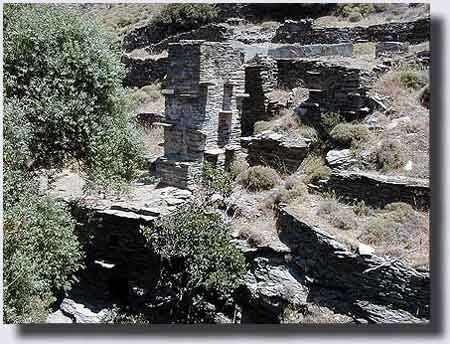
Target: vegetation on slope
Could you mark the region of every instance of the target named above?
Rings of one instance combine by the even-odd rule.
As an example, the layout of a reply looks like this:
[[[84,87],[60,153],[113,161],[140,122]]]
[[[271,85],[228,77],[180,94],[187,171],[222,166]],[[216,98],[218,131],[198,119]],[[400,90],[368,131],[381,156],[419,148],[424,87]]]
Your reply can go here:
[[[48,198],[39,188],[39,173],[46,170],[63,168],[69,161],[78,160],[92,181],[111,185],[123,183],[132,179],[140,161],[140,137],[130,118],[129,106],[121,85],[123,73],[120,61],[119,41],[94,21],[82,19],[79,12],[66,6],[36,5],[7,5],[4,9],[4,89],[5,102],[4,129],[4,244],[4,305],[5,323],[37,322],[44,321],[49,306],[56,296],[71,286],[73,273],[81,267],[82,255],[74,230],[74,224],[70,214],[63,204]]]
[[[246,266],[244,255],[230,242],[230,227],[221,219],[220,215],[208,211],[204,204],[191,203],[180,208],[172,214],[162,218],[151,228],[144,229],[144,233],[151,247],[162,259],[162,266],[158,283],[160,288],[168,288],[176,293],[177,302],[173,303],[170,313],[173,314],[173,321],[193,323],[198,322],[211,321],[205,304],[211,299],[220,301],[226,306],[236,289],[241,285]]]

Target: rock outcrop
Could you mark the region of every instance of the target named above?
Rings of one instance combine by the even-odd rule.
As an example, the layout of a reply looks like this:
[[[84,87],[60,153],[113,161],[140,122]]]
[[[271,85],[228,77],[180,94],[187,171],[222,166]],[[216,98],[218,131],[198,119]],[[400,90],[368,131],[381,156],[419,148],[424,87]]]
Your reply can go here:
[[[429,181],[425,179],[413,178],[398,176],[390,176],[373,173],[358,171],[342,171],[333,173],[326,184],[327,187],[335,191],[337,195],[353,200],[363,200],[369,204],[377,206],[382,206],[394,202],[403,202],[408,203],[417,208],[429,208],[430,204],[430,190]]]
[[[251,137],[241,138],[241,145],[249,150],[247,160],[250,165],[266,165],[282,171],[292,173],[296,171],[309,151],[309,142],[305,140],[293,140],[285,137],[281,134],[270,132],[266,132]]]
[[[319,228],[304,221],[287,207],[279,211],[277,225],[280,240],[290,248],[294,266],[296,270],[305,275],[305,279],[309,281],[311,298],[314,288],[322,289],[321,294],[325,293],[324,303],[351,314],[356,318],[360,318],[375,323],[412,323],[426,321],[430,316],[430,273],[420,272],[403,264],[399,259],[387,259],[370,254],[364,255],[350,251],[346,246],[339,242],[324,229]],[[331,291],[328,297],[326,291]]]

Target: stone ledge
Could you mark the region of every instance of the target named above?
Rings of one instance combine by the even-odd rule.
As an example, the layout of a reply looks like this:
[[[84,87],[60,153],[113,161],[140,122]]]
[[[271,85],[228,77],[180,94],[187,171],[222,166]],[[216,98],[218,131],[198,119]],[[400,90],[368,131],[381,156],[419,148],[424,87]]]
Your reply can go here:
[[[333,173],[327,182],[326,187],[334,190],[337,194],[346,198],[353,199],[363,200],[371,205],[380,206],[395,202],[403,202],[408,203],[417,208],[429,208],[430,204],[430,191],[429,180],[425,179],[404,177],[402,176],[388,176],[375,173],[356,171],[344,171]]]
[[[430,318],[430,273],[420,272],[407,266],[398,260],[390,260],[371,254],[361,254],[350,251],[326,231],[304,221],[288,208],[281,208],[278,213],[277,224],[280,240],[291,249],[294,263],[297,269],[308,277],[312,284],[328,290],[334,290],[341,294],[343,298],[340,302],[349,304],[351,313],[374,323],[385,322],[395,323],[410,322],[423,322]]]

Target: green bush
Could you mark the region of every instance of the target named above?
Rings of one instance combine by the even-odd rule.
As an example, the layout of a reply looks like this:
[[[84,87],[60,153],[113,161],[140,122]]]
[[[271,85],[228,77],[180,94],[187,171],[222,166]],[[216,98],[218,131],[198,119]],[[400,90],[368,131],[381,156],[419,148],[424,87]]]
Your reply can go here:
[[[216,20],[218,12],[215,6],[210,4],[169,4],[163,8],[153,19],[152,21],[155,25],[168,26],[177,31],[184,30],[190,30],[195,29],[212,22]]]
[[[357,148],[360,143],[368,138],[369,134],[369,131],[366,125],[361,124],[343,123],[339,123],[330,131],[330,135],[333,140],[338,144],[347,147]]]
[[[377,158],[378,168],[385,172],[395,170],[401,168],[405,163],[404,153],[403,153],[401,144],[398,142],[389,140],[385,140],[377,150]]]
[[[86,169],[90,174],[93,167],[96,173],[100,172],[98,166],[92,166],[92,155],[98,154],[98,142],[102,141],[102,148],[109,144],[109,150],[119,150],[118,158],[140,161],[141,155],[131,155],[124,152],[130,148],[129,142],[122,137],[135,136],[134,129],[129,126],[121,126],[120,130],[128,130],[120,135],[113,134],[111,127],[129,119],[130,108],[122,87],[124,71],[121,61],[120,44],[117,37],[107,31],[94,21],[81,17],[79,12],[66,6],[30,5],[6,5],[4,16],[4,95],[8,102],[15,98],[24,112],[24,120],[29,124],[31,137],[29,149],[33,158],[29,163],[33,169],[62,167],[67,160],[74,158],[85,162]],[[129,170],[124,176],[130,176]],[[123,164],[133,163],[128,161]]]
[[[220,295],[220,299],[230,299],[236,289],[241,285],[246,269],[245,257],[239,249],[231,243],[230,228],[221,218],[219,214],[211,213],[201,204],[188,204],[180,208],[175,212],[157,221],[153,227],[145,228],[143,232],[150,246],[162,259],[162,268],[160,276],[160,283],[174,292],[178,300],[173,306],[171,311],[176,321],[196,322],[190,316],[196,309],[197,299],[211,293]],[[189,310],[185,320],[181,317],[182,307]]]
[[[250,190],[255,191],[265,190],[269,190],[275,186],[280,183],[280,178],[277,172],[273,169],[269,167],[261,166],[254,166],[249,168],[238,176],[238,182],[240,183]]]
[[[406,203],[400,202],[395,202],[387,205],[383,209],[395,222],[402,223],[406,222],[408,219],[415,216],[415,212],[412,206]]]
[[[353,12],[348,15],[348,20],[351,22],[358,22],[362,20],[363,20],[363,15],[361,13],[355,12]]]
[[[205,162],[203,170],[204,180],[208,188],[215,192],[222,193],[220,194],[226,195],[230,194],[232,190],[233,186],[233,181],[232,176],[227,173],[221,169],[214,166],[210,162]]]
[[[256,134],[264,132],[264,131],[268,131],[273,129],[273,125],[271,122],[267,121],[256,121],[254,125],[254,133]]]
[[[290,201],[295,200],[301,199],[307,192],[307,188],[302,178],[294,175],[287,179],[284,186],[285,188],[288,192],[288,198]]]
[[[62,204],[36,192],[35,180],[31,178],[27,174],[14,171],[6,171],[4,180],[5,202],[4,227],[4,322],[11,323],[43,322],[46,318],[48,308],[54,300],[53,296],[70,287],[72,281],[72,276],[81,266],[82,255],[80,246],[74,232],[74,222],[71,218],[70,213]]]
[[[395,78],[399,81],[402,86],[402,87],[411,89],[418,90],[425,86],[428,82],[428,78],[425,71],[420,70],[416,70],[412,69],[410,70],[406,70],[396,73]]]
[[[341,114],[337,113],[330,112],[325,114],[321,117],[321,123],[327,131],[329,131],[345,120],[343,116]]]
[[[316,144],[320,142],[320,138],[317,129],[312,126],[304,124],[301,124],[298,129],[298,132],[301,137],[311,140],[312,144]]]
[[[406,249],[412,246],[419,236],[421,231],[423,231],[423,223],[419,213],[418,213],[408,204],[398,202],[386,205],[383,209],[364,226],[362,227],[361,240],[367,243],[380,246],[400,245]]]
[[[294,202],[301,202],[307,193],[307,188],[302,179],[297,176],[293,175],[287,180],[283,186],[279,188],[274,190],[269,196],[265,204],[269,207],[277,206],[281,203],[290,204]]]
[[[130,120],[130,109],[122,87],[123,70],[120,61],[119,42],[96,23],[79,16],[80,12],[65,6],[35,5],[5,5],[4,10],[4,167],[4,313],[6,322],[37,322],[44,321],[53,298],[71,286],[72,276],[81,266],[82,252],[74,231],[75,224],[65,206],[37,191],[39,183],[36,173],[44,168],[57,169],[62,168],[67,160],[77,158],[93,178],[106,184],[132,179],[140,162],[139,135]]]
[[[326,219],[333,225],[340,229],[345,230],[351,230],[356,228],[357,224],[354,218],[353,212],[346,208],[344,208],[335,200],[326,200],[321,202],[316,214]]]
[[[248,162],[245,159],[241,158],[236,158],[232,163],[230,167],[230,173],[233,179],[235,179],[242,173],[247,170],[250,166]]]
[[[339,13],[344,16],[348,17],[355,13],[359,14],[364,17],[365,17],[375,12],[375,8],[373,4],[367,3],[356,3],[352,4],[346,4],[339,7]]]
[[[313,183],[317,183],[319,180],[326,179],[330,176],[332,170],[328,167],[320,156],[310,155],[302,162],[300,168],[304,176],[303,182],[307,184]]]

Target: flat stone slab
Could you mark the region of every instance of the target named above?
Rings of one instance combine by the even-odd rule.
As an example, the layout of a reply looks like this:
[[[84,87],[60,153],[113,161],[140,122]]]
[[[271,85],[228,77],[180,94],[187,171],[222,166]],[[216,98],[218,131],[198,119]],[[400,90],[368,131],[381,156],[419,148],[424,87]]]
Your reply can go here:
[[[173,206],[182,204],[188,201],[192,197],[192,192],[188,190],[184,190],[169,186],[159,186],[157,183],[148,185],[144,184],[131,184],[129,192],[123,195],[118,196],[112,195],[86,195],[83,191],[86,182],[77,173],[65,172],[58,177],[56,181],[47,191],[51,197],[62,200],[66,202],[77,202],[80,207],[93,210],[100,214],[110,215],[147,222],[151,222],[161,215],[167,214],[173,211]]]
[[[63,314],[64,313],[60,310],[58,310],[48,315],[46,323],[53,324],[73,323],[72,319],[69,317]]]

